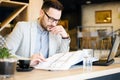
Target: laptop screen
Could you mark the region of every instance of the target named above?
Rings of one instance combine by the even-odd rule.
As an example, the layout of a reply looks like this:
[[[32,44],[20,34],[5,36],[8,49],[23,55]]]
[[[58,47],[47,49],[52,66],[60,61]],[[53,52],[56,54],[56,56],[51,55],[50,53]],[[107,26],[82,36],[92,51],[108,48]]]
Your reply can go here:
[[[120,40],[120,36],[116,36],[112,49],[110,52],[110,54],[108,56],[108,61],[112,60],[112,58],[113,60],[117,52],[117,50],[119,46]]]

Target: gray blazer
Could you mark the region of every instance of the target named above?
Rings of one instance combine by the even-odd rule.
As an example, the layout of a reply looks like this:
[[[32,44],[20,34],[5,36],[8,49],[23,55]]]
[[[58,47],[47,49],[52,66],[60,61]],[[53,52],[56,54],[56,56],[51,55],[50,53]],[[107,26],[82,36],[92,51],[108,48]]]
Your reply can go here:
[[[6,45],[11,51],[11,53],[16,55],[20,57],[20,56],[23,57],[27,57],[27,58],[31,56],[33,53],[33,51],[35,47],[36,36],[35,36],[37,33],[37,28],[38,22],[36,21],[34,22],[18,22],[15,27],[13,31],[6,37]],[[51,56],[57,53],[66,52],[70,51],[69,50],[70,39],[61,39],[63,38],[59,35],[54,35],[50,33],[49,34],[49,56]]]

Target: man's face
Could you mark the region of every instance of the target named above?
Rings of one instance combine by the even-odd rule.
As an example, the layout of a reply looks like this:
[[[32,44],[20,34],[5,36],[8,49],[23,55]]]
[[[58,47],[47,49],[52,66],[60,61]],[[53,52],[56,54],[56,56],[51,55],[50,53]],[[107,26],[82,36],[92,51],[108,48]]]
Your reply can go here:
[[[43,16],[42,14],[41,21],[40,22],[42,27],[46,30],[51,31],[52,28],[55,27],[60,19],[61,15],[61,11],[53,8],[51,8],[47,11],[43,11]]]

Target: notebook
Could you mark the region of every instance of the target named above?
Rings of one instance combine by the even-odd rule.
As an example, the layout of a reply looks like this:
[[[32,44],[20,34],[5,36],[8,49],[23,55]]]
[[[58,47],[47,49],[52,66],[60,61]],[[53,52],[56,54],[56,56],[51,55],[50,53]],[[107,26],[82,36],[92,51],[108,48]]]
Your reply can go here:
[[[105,58],[107,59],[101,59],[97,61],[95,61],[94,60],[93,65],[106,66],[107,66],[113,63],[114,62],[114,58],[117,52],[117,50],[119,46],[120,40],[120,36],[116,36],[116,37],[113,44],[112,48],[109,53],[107,57]]]

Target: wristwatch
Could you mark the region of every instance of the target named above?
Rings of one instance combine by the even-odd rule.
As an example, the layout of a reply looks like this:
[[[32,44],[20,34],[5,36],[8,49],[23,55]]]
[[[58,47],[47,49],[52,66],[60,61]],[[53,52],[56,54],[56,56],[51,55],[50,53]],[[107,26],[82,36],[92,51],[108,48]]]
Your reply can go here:
[[[62,39],[69,39],[70,38],[69,33],[67,37],[62,37]]]

